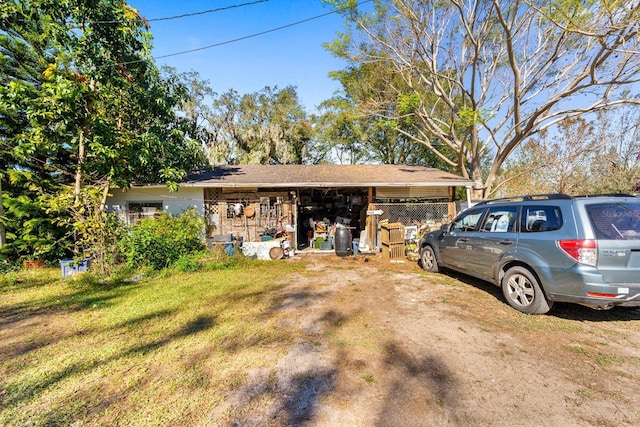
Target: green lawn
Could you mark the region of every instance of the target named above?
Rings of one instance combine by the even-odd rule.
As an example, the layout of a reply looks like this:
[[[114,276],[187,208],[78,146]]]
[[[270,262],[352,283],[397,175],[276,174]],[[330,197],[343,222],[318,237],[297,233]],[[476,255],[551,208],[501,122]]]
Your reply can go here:
[[[279,318],[274,314],[279,279],[290,272],[304,268],[303,263],[244,261],[229,269],[173,275],[165,274],[137,282],[108,287],[87,279],[62,278],[59,269],[10,273],[0,279],[0,425],[128,425],[206,424],[207,417],[226,392],[242,383],[248,369],[263,367],[280,356],[291,339],[274,326]]]

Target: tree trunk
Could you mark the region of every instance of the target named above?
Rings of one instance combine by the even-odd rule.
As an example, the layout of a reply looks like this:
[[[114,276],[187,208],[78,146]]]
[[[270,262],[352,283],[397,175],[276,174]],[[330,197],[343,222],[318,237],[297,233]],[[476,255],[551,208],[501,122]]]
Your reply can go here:
[[[485,199],[487,195],[485,189],[485,183],[482,175],[481,154],[478,131],[477,125],[467,127],[467,133],[470,138],[471,151],[469,160],[470,176],[474,183],[472,190],[472,198],[475,200]]]
[[[86,159],[86,152],[85,139],[90,130],[90,124],[85,124],[80,131],[78,145],[78,154],[77,167],[75,179],[75,188],[74,192],[76,205],[80,200],[80,196],[83,178],[83,174],[82,170]],[[93,102],[90,98],[87,105],[87,113],[89,119],[93,114]],[[91,92],[95,92],[96,88],[96,84],[95,80],[91,79],[88,86]]]
[[[2,201],[2,176],[0,173],[0,248],[2,248],[6,243],[6,230],[1,218],[4,217],[4,209]]]
[[[105,212],[107,199],[109,195],[110,184],[110,179],[107,179],[105,186],[103,189],[103,192],[101,202],[99,208],[99,214],[103,214]]]
[[[74,196],[75,194],[74,202],[76,205],[79,203],[82,183],[82,169],[86,154],[85,149],[84,138],[85,134],[84,129],[81,129],[79,137],[78,146],[78,155],[77,168],[75,178],[75,183]]]

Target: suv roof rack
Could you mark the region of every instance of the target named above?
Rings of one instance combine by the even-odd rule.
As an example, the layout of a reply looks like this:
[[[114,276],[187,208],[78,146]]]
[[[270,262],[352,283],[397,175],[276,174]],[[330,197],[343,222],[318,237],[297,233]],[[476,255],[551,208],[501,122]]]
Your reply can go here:
[[[497,203],[526,201],[545,200],[568,199],[573,199],[573,197],[565,194],[557,193],[552,193],[550,194],[539,194],[529,195],[515,196],[495,199],[485,200],[478,203],[474,206],[489,204]]]
[[[574,197],[577,198],[583,198],[602,197],[637,197],[631,194],[621,193],[603,193],[601,194],[596,194],[578,195]]]

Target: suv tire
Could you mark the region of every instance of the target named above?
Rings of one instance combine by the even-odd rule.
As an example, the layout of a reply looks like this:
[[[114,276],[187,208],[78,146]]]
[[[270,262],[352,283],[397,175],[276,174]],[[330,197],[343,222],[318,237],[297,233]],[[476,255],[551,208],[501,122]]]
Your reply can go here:
[[[502,280],[502,288],[504,297],[511,306],[519,311],[528,314],[545,314],[552,308],[553,302],[548,300],[542,291],[538,280],[526,267],[516,266],[507,270]]]
[[[435,253],[433,249],[430,245],[427,245],[422,248],[420,260],[421,266],[424,270],[436,273],[440,271],[437,261]]]

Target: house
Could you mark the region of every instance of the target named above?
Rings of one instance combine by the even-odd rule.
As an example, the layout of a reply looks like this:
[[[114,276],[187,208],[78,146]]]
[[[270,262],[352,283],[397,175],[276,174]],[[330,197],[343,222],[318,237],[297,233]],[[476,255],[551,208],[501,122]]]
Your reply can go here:
[[[352,228],[354,237],[362,235],[375,245],[377,225],[379,221],[400,222],[406,225],[437,225],[456,214],[455,193],[456,187],[465,187],[468,200],[472,181],[437,169],[421,166],[368,164],[364,165],[237,165],[218,166],[193,173],[185,178],[177,192],[171,192],[163,185],[140,185],[127,189],[114,189],[108,202],[110,210],[119,212],[129,223],[163,209],[177,215],[188,207],[194,207],[206,217],[206,233],[209,238],[229,235],[240,236],[246,241],[257,241],[262,235],[285,230],[296,247],[304,246],[317,237],[323,225],[341,223]]]

